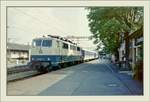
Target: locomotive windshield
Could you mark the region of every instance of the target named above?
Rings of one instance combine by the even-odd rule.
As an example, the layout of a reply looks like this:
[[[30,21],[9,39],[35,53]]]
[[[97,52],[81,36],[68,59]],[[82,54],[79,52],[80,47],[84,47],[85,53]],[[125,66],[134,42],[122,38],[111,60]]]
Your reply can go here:
[[[42,42],[42,40],[33,40],[32,45],[35,46],[41,46]]]
[[[50,47],[52,44],[52,40],[43,40],[42,45],[44,47]]]
[[[32,44],[33,46],[44,47],[51,47],[52,45],[52,40],[48,40],[36,39],[35,41],[34,39]]]

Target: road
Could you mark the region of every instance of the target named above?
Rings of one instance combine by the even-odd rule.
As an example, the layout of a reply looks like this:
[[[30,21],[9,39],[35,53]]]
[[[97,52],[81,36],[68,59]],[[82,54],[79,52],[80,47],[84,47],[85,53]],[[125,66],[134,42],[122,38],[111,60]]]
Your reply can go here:
[[[111,65],[108,61],[104,60],[94,60],[92,61],[77,65],[54,71],[53,71],[49,73],[34,77],[14,82],[12,82],[8,83],[7,94],[8,95],[29,95],[50,96],[80,96],[97,95],[95,96],[104,95],[142,95],[143,93],[143,89],[142,87],[137,81],[133,80],[130,76],[126,74],[120,73],[116,70],[115,66]]]

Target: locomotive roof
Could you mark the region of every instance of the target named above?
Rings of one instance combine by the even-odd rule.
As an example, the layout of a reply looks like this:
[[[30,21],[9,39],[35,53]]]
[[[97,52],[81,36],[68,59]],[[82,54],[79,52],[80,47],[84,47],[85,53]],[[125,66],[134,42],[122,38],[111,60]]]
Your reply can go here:
[[[47,37],[43,37],[35,38],[32,40],[36,40],[40,39],[38,40],[43,39],[50,39],[60,41],[64,43],[68,43],[79,47],[76,43],[74,43],[71,41],[64,38],[64,40],[62,37],[58,38],[49,36]]]

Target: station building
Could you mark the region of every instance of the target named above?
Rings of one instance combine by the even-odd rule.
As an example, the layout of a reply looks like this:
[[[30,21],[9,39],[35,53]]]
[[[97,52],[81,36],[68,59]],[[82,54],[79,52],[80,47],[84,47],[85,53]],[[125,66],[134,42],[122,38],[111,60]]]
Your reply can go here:
[[[143,28],[140,29],[134,32],[129,34],[128,38],[129,42],[128,41],[129,45],[129,63],[132,71],[133,69],[134,71],[134,67],[137,61],[142,60],[143,60],[143,44],[144,40],[143,35]],[[120,48],[118,49],[119,53],[119,61],[124,62],[126,61],[125,55],[126,51],[125,43],[124,34],[120,34],[124,36],[121,36],[122,41],[121,42]],[[122,63],[122,67],[125,67],[125,65],[126,64]]]
[[[12,43],[7,43],[7,65],[13,65],[11,66],[21,64],[27,64],[25,63],[29,62],[29,60],[30,50],[31,46],[27,45]]]

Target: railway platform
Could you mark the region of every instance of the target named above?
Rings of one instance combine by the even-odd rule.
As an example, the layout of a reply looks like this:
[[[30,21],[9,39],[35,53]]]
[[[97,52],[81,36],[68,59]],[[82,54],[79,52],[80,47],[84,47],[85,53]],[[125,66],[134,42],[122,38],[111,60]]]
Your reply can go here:
[[[61,69],[37,76],[17,81],[8,83],[7,94],[11,96],[17,95],[26,96],[94,96],[101,96],[122,95],[143,95],[143,86],[137,81],[133,80],[131,76],[125,73],[119,73],[108,61],[104,60],[98,61],[100,60],[94,60],[89,62],[88,62],[69,67]]]

